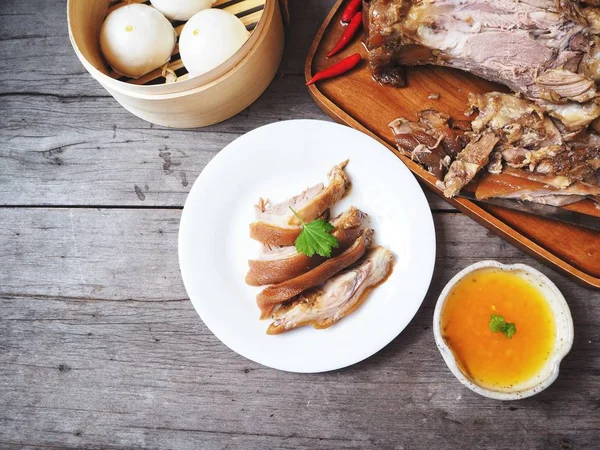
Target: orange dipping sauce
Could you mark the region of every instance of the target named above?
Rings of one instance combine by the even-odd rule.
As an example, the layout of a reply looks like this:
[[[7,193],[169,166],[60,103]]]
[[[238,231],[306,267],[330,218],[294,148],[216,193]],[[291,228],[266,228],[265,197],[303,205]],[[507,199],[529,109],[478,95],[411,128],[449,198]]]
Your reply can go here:
[[[540,372],[554,349],[556,337],[556,326],[553,312],[539,289],[529,281],[512,272],[491,268],[477,270],[468,274],[453,287],[448,296],[441,314],[441,329],[444,340],[453,353],[462,372],[475,383],[485,388],[499,390],[508,390],[529,380]],[[501,315],[507,323],[515,323],[517,332],[510,339],[500,332],[493,333],[488,325],[492,314]]]

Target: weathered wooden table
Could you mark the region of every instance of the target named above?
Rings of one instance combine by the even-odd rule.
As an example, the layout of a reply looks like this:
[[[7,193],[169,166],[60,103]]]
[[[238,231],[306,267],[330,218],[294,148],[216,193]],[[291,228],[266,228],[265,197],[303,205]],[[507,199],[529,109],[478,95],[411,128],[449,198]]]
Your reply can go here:
[[[527,449],[600,448],[600,292],[580,287],[538,263],[430,195],[438,239],[438,256],[434,279],[422,308],[407,329],[385,349],[362,363],[340,371],[316,375],[288,374],[261,367],[233,353],[218,341],[201,322],[188,299],[179,275],[176,244],[181,207],[195,178],[218,151],[241,134],[268,123],[291,118],[327,119],[312,102],[303,84],[303,61],[312,39],[333,0],[291,1],[293,18],[281,71],[265,94],[252,107],[227,122],[201,130],[171,130],[149,125],[126,112],[87,74],[74,55],[67,37],[65,0],[4,0],[0,1],[0,448],[137,449],[305,449],[522,448]],[[431,326],[434,303],[444,284],[461,268],[476,261],[490,258],[509,263],[522,261],[540,269],[554,280],[570,302],[577,338],[555,385],[533,399],[506,403],[484,399],[463,388],[446,367],[435,346]]]

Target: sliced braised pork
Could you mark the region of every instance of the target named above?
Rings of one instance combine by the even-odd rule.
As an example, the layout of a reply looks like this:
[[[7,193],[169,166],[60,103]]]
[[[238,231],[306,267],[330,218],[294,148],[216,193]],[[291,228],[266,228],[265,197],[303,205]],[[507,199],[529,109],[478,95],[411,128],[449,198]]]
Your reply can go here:
[[[366,228],[350,247],[337,256],[331,258],[309,271],[292,279],[265,288],[257,297],[257,304],[261,311],[261,318],[268,318],[276,306],[294,297],[304,291],[312,287],[319,285],[334,275],[357,261],[365,254],[371,243],[373,233],[372,229]]]
[[[474,178],[477,173],[488,163],[490,155],[499,138],[494,134],[488,131],[480,136],[474,137],[458,155],[452,163],[443,181],[440,185],[446,197],[453,197]]]
[[[532,172],[547,176],[563,176],[572,181],[587,181],[599,169],[600,155],[600,137],[586,130],[567,136],[557,128],[557,123],[553,121],[537,106],[531,102],[511,95],[494,92],[486,94],[470,96],[471,107],[480,112],[472,123],[473,131],[479,133],[490,130],[499,136],[500,142],[497,147],[507,164],[513,168],[525,168]]]
[[[503,169],[503,173],[515,177],[533,181],[537,182],[545,186],[549,186],[554,187],[559,189],[563,189],[571,185],[573,182],[566,177],[558,175],[543,175],[531,172],[527,170],[521,169],[516,169],[508,166]]]
[[[307,223],[319,217],[346,194],[350,186],[350,181],[344,169],[349,161],[345,161],[331,169],[329,173],[329,183],[326,187],[321,183],[310,188],[298,195],[282,203],[270,205],[268,201],[261,200],[256,207],[256,220],[250,226],[250,237],[264,244],[280,246],[292,246],[301,231],[300,223],[289,207],[293,208],[302,219]]]
[[[597,183],[598,177],[598,163],[600,160],[600,147],[593,147],[585,137],[580,141],[572,142],[566,150],[554,156],[540,159],[535,166],[535,172],[547,175],[560,175],[576,181],[585,181],[591,184],[600,185]]]
[[[521,178],[505,173],[499,174],[488,174],[481,178],[477,184],[475,192],[476,198],[484,200],[490,198],[500,198],[524,200],[544,204],[556,206],[562,206],[580,201],[589,196],[595,196],[600,195],[600,188],[580,182],[573,183],[567,187],[560,188],[525,178]]]
[[[272,335],[280,334],[295,328],[310,325],[318,329],[327,328],[352,312],[364,302],[368,289],[373,287],[385,280],[392,271],[393,263],[392,253],[382,247],[377,247],[369,252],[366,257],[352,268],[331,278],[321,286],[302,294],[276,311],[274,321],[269,327],[267,333]]]
[[[502,151],[513,148],[532,149],[543,149],[549,147],[562,146],[563,138],[558,128],[539,106],[530,101],[512,95],[495,92],[480,95],[474,94],[469,94],[469,107],[478,112],[478,116],[472,122],[472,128],[475,133],[480,133],[486,130],[492,131],[502,139],[498,150]]]
[[[529,188],[536,189],[525,194],[529,200],[551,204],[568,204],[591,195],[585,185],[600,187],[600,136],[587,129],[569,133],[563,124],[533,102],[510,94],[492,92],[480,95],[470,94],[470,109],[479,114],[471,123],[471,129],[464,132],[454,127],[450,136],[447,132],[449,121],[426,121],[420,117],[417,123],[400,118],[389,124],[397,140],[398,148],[411,156],[439,178],[443,178],[443,183],[438,183],[446,196],[453,197],[485,166],[488,172],[496,175],[505,173],[509,175],[543,183]],[[456,157],[450,155],[447,149],[464,142],[468,142]],[[553,194],[546,192],[545,185],[560,189],[561,193]],[[517,189],[509,198],[523,198],[524,193]],[[578,183],[576,187],[569,188],[573,183]]]
[[[258,259],[249,261],[249,271],[246,277],[246,284],[256,286],[279,283],[289,280],[305,273],[323,262],[325,258],[315,255],[311,257],[298,253],[295,246],[280,247],[276,246],[265,246]],[[366,215],[356,208],[352,207],[331,221],[334,228],[333,234],[339,242],[339,247],[333,250],[332,256],[336,256],[351,246],[361,233],[361,225]]]
[[[389,125],[393,132],[399,149],[404,151],[414,160],[424,165],[432,173],[441,179],[447,170],[451,161],[465,146],[469,139],[465,136],[463,131],[452,122],[448,115],[431,110],[425,110],[420,113],[418,122],[411,122],[404,118],[398,118]]]

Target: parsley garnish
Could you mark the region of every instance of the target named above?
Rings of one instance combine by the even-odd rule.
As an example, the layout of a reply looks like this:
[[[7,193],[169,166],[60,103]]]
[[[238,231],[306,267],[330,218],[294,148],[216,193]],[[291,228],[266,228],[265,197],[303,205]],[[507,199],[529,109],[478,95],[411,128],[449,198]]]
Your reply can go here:
[[[500,332],[504,334],[509,340],[515,335],[516,331],[516,327],[514,323],[506,323],[505,319],[500,315],[492,314],[490,318],[489,327],[491,331],[495,333]]]
[[[302,225],[302,230],[295,242],[295,246],[298,252],[306,255],[312,257],[315,253],[323,257],[330,257],[333,248],[339,247],[339,242],[331,233],[334,228],[329,222],[319,219],[313,221],[307,224],[303,221],[293,208],[289,207]]]

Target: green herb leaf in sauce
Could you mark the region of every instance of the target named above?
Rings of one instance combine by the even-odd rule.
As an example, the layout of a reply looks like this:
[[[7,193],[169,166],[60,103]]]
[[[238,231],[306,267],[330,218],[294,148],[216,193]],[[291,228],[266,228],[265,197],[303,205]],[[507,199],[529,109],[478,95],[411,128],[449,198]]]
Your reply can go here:
[[[504,334],[509,340],[515,335],[516,331],[516,327],[514,323],[507,323],[504,318],[500,315],[496,314],[492,314],[490,318],[489,327],[492,332],[496,333],[500,332]]]
[[[506,336],[507,338],[511,339],[514,335],[516,332],[516,327],[514,323],[507,323],[505,327],[502,331]]]

